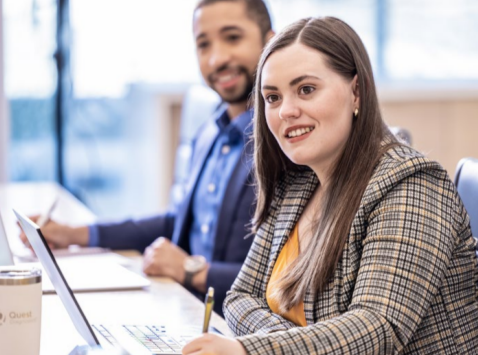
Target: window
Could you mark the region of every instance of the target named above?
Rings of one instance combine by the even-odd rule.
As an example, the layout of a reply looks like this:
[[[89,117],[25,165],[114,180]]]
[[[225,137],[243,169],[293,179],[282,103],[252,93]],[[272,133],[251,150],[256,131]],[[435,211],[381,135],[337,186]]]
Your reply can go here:
[[[478,2],[473,0],[422,0],[418,1],[406,0],[388,0],[386,4],[385,14],[388,19],[385,30],[385,71],[386,79],[399,81],[404,80],[478,80],[478,40]]]
[[[177,105],[189,85],[201,82],[196,62],[192,30],[192,13],[196,0],[167,1],[149,0],[70,0],[70,72],[72,87],[64,103],[67,110],[64,133],[65,186],[82,200],[99,216],[120,218],[131,214],[140,215],[156,212],[165,205],[158,201],[158,185],[170,185],[165,166],[171,164],[175,152],[170,143],[163,144],[174,124],[163,119],[170,114],[161,104],[167,101],[177,114]],[[442,81],[478,85],[478,2],[474,0],[297,0],[268,0],[275,29],[279,30],[294,20],[309,16],[336,16],[346,21],[359,33],[369,52],[378,82],[412,85]],[[54,121],[54,97],[57,79],[53,55],[55,51],[57,0],[4,0],[5,87],[9,104],[11,133],[9,153],[10,180],[56,180],[56,137]]]
[[[11,120],[11,130],[9,152],[9,179],[16,181],[39,180],[55,180],[55,172],[54,99],[56,84],[56,74],[53,56],[55,48],[56,1],[52,0],[23,1],[9,0],[4,0],[3,17],[4,32],[5,74],[5,91],[8,103]]]

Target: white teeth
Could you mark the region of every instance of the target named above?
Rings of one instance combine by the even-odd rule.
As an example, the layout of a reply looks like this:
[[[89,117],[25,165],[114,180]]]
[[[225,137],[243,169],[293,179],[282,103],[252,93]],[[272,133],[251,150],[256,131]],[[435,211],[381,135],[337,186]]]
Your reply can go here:
[[[310,132],[315,128],[313,127],[308,127],[304,128],[300,128],[289,132],[287,135],[288,138],[291,138],[303,135]]]
[[[217,81],[221,83],[221,82],[225,82],[230,80],[234,78],[237,75],[235,74],[228,74],[230,75],[225,75],[218,77]]]

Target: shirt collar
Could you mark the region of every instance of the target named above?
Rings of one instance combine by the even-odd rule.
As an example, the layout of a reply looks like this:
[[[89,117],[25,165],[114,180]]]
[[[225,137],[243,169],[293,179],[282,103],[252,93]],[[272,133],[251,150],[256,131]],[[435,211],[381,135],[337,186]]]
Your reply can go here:
[[[228,134],[231,143],[236,141],[244,137],[244,134],[249,135],[252,130],[252,124],[253,110],[251,109],[247,110],[239,115],[236,119],[231,122],[226,107],[219,115],[216,122],[221,132]]]

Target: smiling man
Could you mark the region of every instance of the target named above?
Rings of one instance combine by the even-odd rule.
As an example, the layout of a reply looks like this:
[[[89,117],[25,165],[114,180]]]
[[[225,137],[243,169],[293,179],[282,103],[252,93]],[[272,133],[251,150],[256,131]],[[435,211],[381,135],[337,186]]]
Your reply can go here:
[[[233,120],[246,110],[247,100],[252,90],[254,72],[265,42],[272,34],[269,17],[262,1],[248,1],[206,0],[199,3],[194,14],[194,22],[193,26],[199,64],[201,72],[210,87],[216,91],[229,105],[227,111],[230,119]]]
[[[73,228],[50,221],[42,230],[51,245],[58,248],[73,244],[108,247],[115,249],[137,249],[144,252],[144,272],[150,275],[171,277],[192,291],[201,294],[210,286],[214,287],[216,299],[215,311],[222,315],[222,304],[226,294],[238,273],[247,254],[253,238],[245,238],[254,209],[253,175],[251,169],[252,160],[245,144],[250,137],[252,112],[246,108],[253,85],[253,80],[257,64],[264,45],[273,34],[267,8],[261,0],[203,0],[196,5],[193,18],[193,29],[201,74],[209,86],[218,93],[226,105],[224,109],[214,117],[199,131],[194,143],[190,177],[185,198],[174,211],[141,220],[130,220],[113,224],[102,224]]]

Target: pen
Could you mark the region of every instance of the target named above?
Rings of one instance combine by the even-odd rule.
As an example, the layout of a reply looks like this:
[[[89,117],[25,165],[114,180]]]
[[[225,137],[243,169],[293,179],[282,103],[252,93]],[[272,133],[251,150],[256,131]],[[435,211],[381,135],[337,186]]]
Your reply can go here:
[[[205,312],[203,326],[203,333],[207,333],[208,332],[209,324],[213,307],[214,305],[214,289],[213,287],[209,287],[205,299]]]
[[[42,227],[49,221],[51,217],[51,215],[58,201],[58,196],[57,196],[52,203],[47,211],[39,217],[36,223],[40,229]]]

